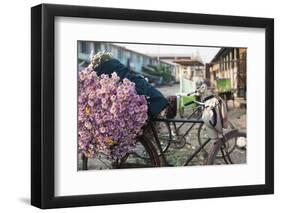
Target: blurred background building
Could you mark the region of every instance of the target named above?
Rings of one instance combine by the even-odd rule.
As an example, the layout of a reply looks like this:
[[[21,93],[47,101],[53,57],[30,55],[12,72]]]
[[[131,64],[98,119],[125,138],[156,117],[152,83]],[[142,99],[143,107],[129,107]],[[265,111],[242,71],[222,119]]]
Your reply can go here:
[[[195,81],[202,80],[204,79],[205,71],[205,67],[203,62],[199,55],[199,53],[195,54],[185,55],[164,55],[160,53],[158,54],[146,54],[129,49],[125,47],[120,44],[117,45],[113,43],[100,42],[88,41],[78,41],[78,61],[79,67],[85,67],[90,63],[90,59],[91,55],[95,54],[100,51],[111,52],[114,58],[118,59],[122,63],[127,66],[130,70],[140,74],[147,78],[149,82],[157,86],[164,85],[171,85],[175,83],[179,83],[182,77],[185,77]]]
[[[246,98],[246,65],[247,67],[246,60],[247,55],[246,52],[246,48],[221,48],[211,61],[211,62],[206,64],[206,77],[210,82],[210,86],[218,90],[222,89],[223,90],[233,90],[234,95],[237,97],[241,97]]]
[[[173,65],[160,60],[156,57],[152,57],[148,55],[143,54],[112,43],[99,42],[83,41],[78,41],[78,62],[80,67],[87,66],[90,62],[90,57],[95,54],[101,51],[111,52],[114,58],[118,59],[122,63],[128,67],[132,71],[141,74],[145,77],[149,79],[150,82],[159,85],[165,83],[165,76],[158,74],[158,70],[162,71],[167,72],[169,78],[171,78],[171,74],[173,69]]]
[[[187,46],[155,45],[137,44],[117,43],[86,41],[78,41],[78,64],[80,68],[88,66],[91,56],[101,51],[111,52],[114,58],[118,59],[122,63],[127,66],[130,70],[145,77],[152,85],[160,87],[161,92],[166,95],[178,94],[183,95],[193,91],[203,83],[206,83],[211,93],[216,93],[227,101],[232,99],[234,103],[239,102],[235,105],[246,105],[246,66],[247,48],[228,48],[224,47],[220,48],[207,47]],[[204,61],[201,59],[203,55]]]

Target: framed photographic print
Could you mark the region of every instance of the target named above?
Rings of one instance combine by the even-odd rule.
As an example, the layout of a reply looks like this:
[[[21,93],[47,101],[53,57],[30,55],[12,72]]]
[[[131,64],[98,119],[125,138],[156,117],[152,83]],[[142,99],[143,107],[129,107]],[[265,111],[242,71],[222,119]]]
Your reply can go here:
[[[98,205],[176,200],[266,194],[274,193],[274,20],[269,18],[261,18],[155,11],[43,4],[31,8],[31,59],[32,132],[31,149],[31,204],[40,208],[51,208]]]

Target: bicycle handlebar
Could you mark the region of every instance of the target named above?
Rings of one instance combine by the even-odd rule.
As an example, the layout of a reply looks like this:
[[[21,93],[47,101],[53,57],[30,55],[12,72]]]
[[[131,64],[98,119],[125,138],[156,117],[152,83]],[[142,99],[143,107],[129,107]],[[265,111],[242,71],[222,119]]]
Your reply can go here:
[[[186,96],[190,96],[196,93],[196,91],[189,93],[186,94]]]
[[[202,84],[200,87],[196,88],[196,90],[192,92],[185,94],[188,96],[190,96],[196,93],[200,94],[199,95],[204,93],[206,91],[207,87],[207,85],[206,84]]]
[[[184,106],[187,106],[192,104],[195,103],[201,106],[205,106],[205,103],[194,100],[190,102],[184,104]]]

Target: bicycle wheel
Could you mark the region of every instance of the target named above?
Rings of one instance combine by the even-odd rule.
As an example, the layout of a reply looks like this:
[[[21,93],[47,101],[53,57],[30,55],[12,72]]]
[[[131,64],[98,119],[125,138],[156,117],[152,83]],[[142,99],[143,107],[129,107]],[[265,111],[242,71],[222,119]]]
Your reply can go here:
[[[158,122],[158,125],[155,127],[158,129],[156,129],[159,141],[161,146],[162,152],[163,153],[165,153],[168,149],[171,143],[172,139],[172,134],[171,130],[170,123],[166,122]],[[154,137],[150,139],[152,142],[152,139],[154,143],[156,143],[155,141],[155,137]],[[158,150],[157,148],[157,152],[160,157],[161,154],[160,150]]]
[[[217,164],[215,165],[222,164],[237,164],[246,163],[246,150],[235,149],[230,153],[229,154],[227,150],[225,144],[230,143],[231,140],[235,141],[235,143],[239,140],[244,142],[245,144],[247,141],[246,133],[237,131],[236,129],[225,134],[224,138],[220,139],[213,143],[208,155],[207,163],[208,165]],[[217,157],[220,152],[222,156],[222,159]]]
[[[170,124],[169,122],[161,122],[163,121],[157,122],[157,121],[153,124],[156,131],[157,136],[159,141],[160,147],[159,146],[156,141],[155,137],[151,128],[151,127],[146,128],[144,132],[145,137],[153,144],[155,148],[158,155],[159,156],[160,156],[165,153],[168,149],[170,146],[172,140],[172,134]],[[147,154],[147,152],[138,152],[134,154],[138,155],[141,159],[142,158],[146,159],[150,157]],[[162,154],[161,153],[160,149],[162,150]]]
[[[198,129],[198,142],[200,147],[202,145],[204,141],[209,138],[206,128],[205,124],[204,123],[200,124],[200,125]],[[227,150],[227,152],[225,152],[225,155],[227,155],[231,154],[234,150],[236,146],[236,141],[232,140],[233,141],[227,141],[225,144],[225,150]],[[227,124],[228,128],[223,131],[227,131],[235,129],[234,125],[233,125],[229,120]],[[209,150],[210,146],[211,145],[207,145],[204,149],[205,153],[206,152]],[[222,153],[218,153],[217,157],[222,159],[223,155]]]
[[[156,167],[160,166],[160,161],[156,150],[152,143],[143,136],[139,137],[136,144],[136,148],[130,153],[129,153],[124,157],[120,159],[115,160],[106,155],[101,153],[94,158],[90,158],[82,157],[79,167],[80,167],[80,170],[93,170],[91,169],[100,170],[110,169],[133,168],[139,168],[152,167]],[[147,157],[143,158],[139,157],[140,153],[142,153],[140,154]]]
[[[118,168],[136,168],[155,167],[159,167],[160,165],[160,160],[157,152],[153,144],[144,136],[140,136],[142,137],[139,137],[137,142],[136,147],[132,152],[128,154],[119,161],[116,166]]]

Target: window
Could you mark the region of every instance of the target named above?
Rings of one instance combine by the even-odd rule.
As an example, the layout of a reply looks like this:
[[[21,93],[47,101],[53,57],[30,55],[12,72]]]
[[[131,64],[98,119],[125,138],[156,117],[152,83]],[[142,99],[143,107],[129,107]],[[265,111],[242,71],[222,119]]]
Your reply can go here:
[[[225,59],[225,70],[229,69],[228,68],[228,56],[226,54]]]
[[[95,43],[94,48],[95,46],[95,51],[96,53],[100,51],[101,51],[101,44],[99,43]]]
[[[234,68],[234,64],[235,64],[234,60],[235,60],[234,54],[235,54],[234,48],[233,47],[231,54],[231,67]]]
[[[81,52],[83,53],[87,53],[87,43],[85,41],[81,41],[80,45],[81,43]]]
[[[122,58],[122,53],[120,48],[118,48],[117,56],[119,60],[120,59]]]

